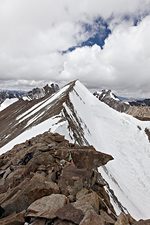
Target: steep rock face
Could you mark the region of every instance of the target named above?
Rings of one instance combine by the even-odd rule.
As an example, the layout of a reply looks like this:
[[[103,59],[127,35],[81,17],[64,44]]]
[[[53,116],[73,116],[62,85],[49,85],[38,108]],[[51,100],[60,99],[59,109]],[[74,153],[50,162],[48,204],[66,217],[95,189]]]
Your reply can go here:
[[[26,142],[16,146],[10,151],[0,156],[0,218],[0,224],[6,225],[18,224],[22,225],[26,222],[28,224],[45,224],[49,221],[55,224],[87,224],[87,219],[93,218],[94,224],[101,221],[105,222],[109,217],[113,223],[115,222],[117,217],[108,195],[105,191],[103,183],[99,184],[97,173],[97,166],[103,165],[113,158],[109,155],[98,152],[92,147],[83,147],[71,144],[58,134],[52,134],[47,132]],[[85,158],[85,152],[90,153],[92,161]],[[82,168],[77,167],[81,167],[78,161],[85,161],[85,167],[81,164]],[[62,188],[65,183],[65,189]],[[107,198],[103,198],[106,194]]]

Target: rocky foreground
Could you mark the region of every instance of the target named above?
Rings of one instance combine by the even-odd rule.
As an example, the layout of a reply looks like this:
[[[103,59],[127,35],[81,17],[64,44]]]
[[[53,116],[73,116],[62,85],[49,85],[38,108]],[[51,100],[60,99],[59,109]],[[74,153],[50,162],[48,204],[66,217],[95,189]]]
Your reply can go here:
[[[0,225],[26,225],[30,224],[35,225],[116,225],[150,225],[150,220],[137,222],[129,214],[127,215],[122,212],[118,217],[110,201],[109,196],[105,190],[105,182],[102,177],[97,168],[104,165],[109,161],[113,159],[112,156],[96,151],[92,146],[88,147],[81,147],[77,145],[71,144],[61,136],[57,134],[52,134],[47,132],[21,144],[16,146],[10,151],[1,156],[0,157]]]

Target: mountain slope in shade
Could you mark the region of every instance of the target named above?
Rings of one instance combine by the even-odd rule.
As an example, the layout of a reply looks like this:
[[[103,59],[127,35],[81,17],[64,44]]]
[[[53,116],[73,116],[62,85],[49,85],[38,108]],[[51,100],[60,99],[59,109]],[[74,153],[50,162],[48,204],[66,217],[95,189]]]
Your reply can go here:
[[[25,101],[20,101],[7,108],[5,115],[9,112],[9,118],[5,119],[7,122],[7,126],[3,126],[0,131],[1,143],[1,153],[7,151],[17,144],[45,131],[51,130],[53,132],[57,132],[66,136],[66,138],[73,142],[86,145],[93,145],[96,149],[112,155],[114,157],[114,161],[110,162],[101,172],[120,202],[131,214],[134,218],[149,218],[150,206],[150,176],[149,172],[150,168],[150,146],[148,138],[145,132],[145,128],[150,126],[149,122],[143,122],[123,113],[119,113],[97,99],[78,81],[74,81],[66,86],[54,95],[35,101],[30,101],[27,105]],[[4,113],[0,112],[0,125],[2,122],[2,118],[4,121]]]

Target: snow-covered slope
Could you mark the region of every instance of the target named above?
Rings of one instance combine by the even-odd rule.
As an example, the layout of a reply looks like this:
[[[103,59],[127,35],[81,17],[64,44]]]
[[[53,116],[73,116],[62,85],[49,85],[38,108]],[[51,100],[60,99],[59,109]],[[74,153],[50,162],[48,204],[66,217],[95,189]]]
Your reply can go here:
[[[85,134],[85,136],[89,143],[93,145],[97,149],[104,152],[112,155],[114,159],[106,168],[101,171],[104,177],[107,181],[112,189],[114,190],[117,197],[122,204],[134,217],[139,218],[148,218],[150,210],[150,144],[146,135],[143,128],[146,126],[150,126],[149,123],[143,123],[130,116],[118,112],[112,109],[103,103],[96,100],[98,99],[93,99],[93,96],[89,93],[87,91],[84,86],[79,83],[75,86],[74,90],[70,95],[71,101],[73,104],[77,113],[78,117],[82,118],[82,121],[87,127]],[[81,97],[79,98],[76,93]],[[88,129],[90,132],[89,134]]]
[[[49,97],[37,103],[29,109],[20,114],[18,114],[12,124],[13,124],[14,136],[10,133],[6,134],[11,136],[9,143],[8,143],[1,148],[1,153],[7,151],[15,144],[17,144],[37,134],[41,133],[50,129],[53,132],[58,132],[65,135],[70,141],[88,145],[89,144],[94,146],[98,150],[111,154],[115,159],[101,171],[104,177],[122,205],[136,218],[149,218],[150,206],[150,144],[147,136],[144,130],[146,127],[150,128],[150,124],[138,120],[128,115],[117,112],[96,98],[78,81],[76,81],[65,87],[51,97]],[[17,127],[19,130],[20,135],[17,135]]]
[[[13,98],[9,99],[7,98],[0,106],[0,111],[4,110],[6,108],[17,101],[18,101],[18,98]]]

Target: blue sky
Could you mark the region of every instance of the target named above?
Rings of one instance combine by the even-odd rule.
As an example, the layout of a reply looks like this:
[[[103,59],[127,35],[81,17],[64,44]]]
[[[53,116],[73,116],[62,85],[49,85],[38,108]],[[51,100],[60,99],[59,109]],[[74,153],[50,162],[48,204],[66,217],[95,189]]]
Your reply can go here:
[[[105,43],[105,39],[108,38],[109,34],[111,34],[111,30],[109,28],[109,23],[101,18],[101,17],[96,18],[93,22],[89,24],[90,23],[83,23],[82,26],[83,31],[88,34],[88,35],[87,39],[83,41],[77,45],[69,47],[67,50],[62,51],[63,54],[74,51],[77,48],[88,46],[90,46],[90,47],[96,44],[102,48],[104,48],[103,47]]]

